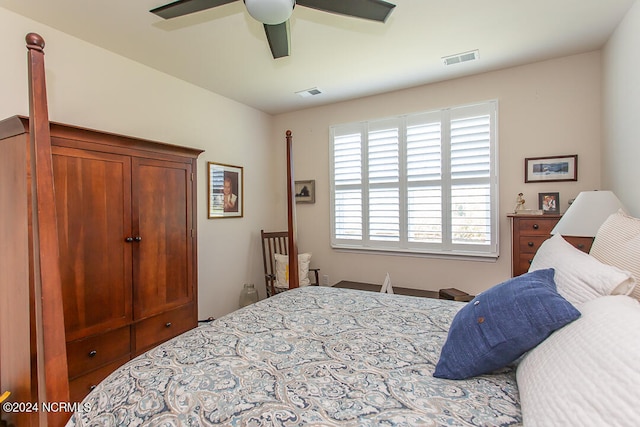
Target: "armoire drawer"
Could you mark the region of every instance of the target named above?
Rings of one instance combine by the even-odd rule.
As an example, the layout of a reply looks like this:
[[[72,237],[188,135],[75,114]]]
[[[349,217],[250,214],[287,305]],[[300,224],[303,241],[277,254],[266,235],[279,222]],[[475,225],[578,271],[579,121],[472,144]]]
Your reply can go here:
[[[131,359],[128,356],[115,360],[115,361],[99,369],[93,371],[74,379],[69,382],[69,386],[70,402],[81,402],[93,388],[110,374],[125,363]]]
[[[98,368],[115,360],[124,356],[129,357],[131,344],[130,333],[130,326],[125,327],[87,338],[69,342],[67,344],[67,352],[69,376],[72,379]]]
[[[152,317],[135,324],[135,356],[146,350],[156,345],[190,329],[198,325],[194,313],[194,304],[190,304],[177,308]]]

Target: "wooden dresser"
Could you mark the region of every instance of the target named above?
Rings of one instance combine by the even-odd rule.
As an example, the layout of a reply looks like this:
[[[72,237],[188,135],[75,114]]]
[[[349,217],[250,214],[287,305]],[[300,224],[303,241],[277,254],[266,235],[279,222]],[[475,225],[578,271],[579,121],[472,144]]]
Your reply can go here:
[[[196,160],[202,151],[53,123],[51,133],[55,194],[57,214],[63,301],[71,402],[80,401],[91,388],[124,362],[148,349],[197,325],[196,202]]]
[[[534,257],[543,242],[551,236],[551,231],[561,218],[561,215],[552,214],[538,215],[521,215],[511,214],[507,216],[511,219],[512,245],[512,277],[518,276],[527,272]],[[570,243],[579,249],[587,253],[589,252],[593,239],[589,237],[563,237]]]

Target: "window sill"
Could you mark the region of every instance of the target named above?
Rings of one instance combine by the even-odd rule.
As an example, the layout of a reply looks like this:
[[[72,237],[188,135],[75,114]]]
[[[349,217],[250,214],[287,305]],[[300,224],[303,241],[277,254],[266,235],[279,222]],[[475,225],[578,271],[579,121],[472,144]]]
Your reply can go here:
[[[452,251],[450,252],[428,252],[409,249],[371,248],[358,247],[339,244],[332,244],[331,247],[338,252],[369,254],[373,254],[391,256],[398,256],[422,258],[442,259],[466,261],[487,262],[496,262],[499,257],[499,253],[488,253],[484,254],[473,252]]]

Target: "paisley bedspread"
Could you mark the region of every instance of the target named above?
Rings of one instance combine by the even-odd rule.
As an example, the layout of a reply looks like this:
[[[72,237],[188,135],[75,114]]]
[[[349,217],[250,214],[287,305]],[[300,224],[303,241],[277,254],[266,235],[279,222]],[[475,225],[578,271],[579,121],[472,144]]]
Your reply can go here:
[[[380,426],[501,426],[522,424],[514,368],[462,381],[436,379],[432,375],[451,320],[463,303],[441,300],[315,286],[286,291],[185,333],[132,360],[114,372],[83,400],[88,411],[74,414],[67,426]]]

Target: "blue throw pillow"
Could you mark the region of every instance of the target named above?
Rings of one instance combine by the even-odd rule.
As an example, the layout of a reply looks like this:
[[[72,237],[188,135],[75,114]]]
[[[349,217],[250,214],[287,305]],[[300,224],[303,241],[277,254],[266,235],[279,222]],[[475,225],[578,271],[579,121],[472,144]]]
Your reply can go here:
[[[447,339],[441,351],[440,358],[433,375],[438,378],[455,379],[463,379],[487,373],[506,366],[547,338],[551,333],[579,317],[581,313],[557,292],[554,277],[554,269],[550,268],[535,271],[510,279],[478,295],[455,315]]]

